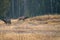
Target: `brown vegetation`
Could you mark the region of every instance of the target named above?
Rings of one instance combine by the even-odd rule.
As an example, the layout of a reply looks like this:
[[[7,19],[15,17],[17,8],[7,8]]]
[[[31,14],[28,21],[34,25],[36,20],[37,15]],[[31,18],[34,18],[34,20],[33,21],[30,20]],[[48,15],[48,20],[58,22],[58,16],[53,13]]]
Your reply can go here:
[[[25,21],[21,20],[20,21],[17,19],[11,19],[12,24],[8,25],[6,24],[2,21],[0,21],[0,40],[60,40],[60,15],[45,15],[43,16],[39,16],[31,18],[26,19]]]

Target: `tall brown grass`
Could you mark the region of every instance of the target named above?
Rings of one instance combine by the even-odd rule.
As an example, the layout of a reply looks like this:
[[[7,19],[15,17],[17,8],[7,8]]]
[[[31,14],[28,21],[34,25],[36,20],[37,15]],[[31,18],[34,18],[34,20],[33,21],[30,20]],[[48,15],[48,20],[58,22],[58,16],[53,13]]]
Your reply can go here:
[[[60,40],[60,24],[59,24],[60,23],[60,20],[59,19],[60,19],[60,15],[44,15],[44,16],[36,16],[37,17],[29,18],[24,21],[22,21],[20,20],[19,22],[18,19],[11,19],[12,24],[11,25],[7,25],[3,21],[0,21],[0,40]],[[54,31],[55,32],[47,33],[46,35],[45,32],[44,33],[41,33],[41,32],[37,32],[43,30],[44,31],[45,30],[45,31]],[[21,33],[21,32],[29,32],[29,33]],[[38,30],[34,32],[33,30]],[[30,31],[33,31],[33,32],[30,32]],[[6,29],[7,31],[5,31]],[[4,30],[2,31],[2,30]],[[46,23],[47,22],[47,23]],[[10,30],[10,31],[9,31]],[[20,32],[20,33],[19,33]]]

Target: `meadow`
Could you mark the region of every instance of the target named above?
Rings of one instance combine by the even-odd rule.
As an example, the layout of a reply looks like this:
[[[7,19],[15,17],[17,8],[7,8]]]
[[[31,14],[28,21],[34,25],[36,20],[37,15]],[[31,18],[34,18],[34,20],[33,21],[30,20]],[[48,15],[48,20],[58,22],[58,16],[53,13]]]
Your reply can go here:
[[[12,24],[8,25],[10,24],[5,24],[4,22],[0,20],[0,40],[60,40],[60,15],[44,15],[42,16],[38,16],[30,18],[27,19],[23,21],[24,20],[18,20],[18,18],[16,19],[11,19]]]

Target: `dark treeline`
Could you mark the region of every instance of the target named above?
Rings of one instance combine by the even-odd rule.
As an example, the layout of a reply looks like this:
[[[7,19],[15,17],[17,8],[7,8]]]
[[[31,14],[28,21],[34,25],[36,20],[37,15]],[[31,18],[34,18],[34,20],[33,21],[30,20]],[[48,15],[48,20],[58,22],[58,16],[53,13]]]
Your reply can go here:
[[[6,17],[15,18],[19,17],[20,16],[27,16],[31,17],[36,16],[48,14],[60,14],[60,0],[13,0],[7,1],[9,0],[3,0],[5,2],[1,2],[2,0],[0,0],[0,4],[2,5],[0,5],[0,15],[4,15],[2,14],[6,15]],[[6,6],[8,8],[3,9],[1,9],[2,7],[1,6],[4,5],[5,5],[5,4],[2,3],[7,2],[6,5],[8,4],[10,3],[10,6],[8,7]],[[7,9],[10,9],[8,10],[7,10],[6,14],[4,14],[5,12],[4,11]],[[5,10],[3,11],[1,11],[1,10]],[[4,7],[6,7],[4,6],[2,6]]]
[[[10,4],[10,0],[0,0],[0,16],[5,16],[8,10]]]

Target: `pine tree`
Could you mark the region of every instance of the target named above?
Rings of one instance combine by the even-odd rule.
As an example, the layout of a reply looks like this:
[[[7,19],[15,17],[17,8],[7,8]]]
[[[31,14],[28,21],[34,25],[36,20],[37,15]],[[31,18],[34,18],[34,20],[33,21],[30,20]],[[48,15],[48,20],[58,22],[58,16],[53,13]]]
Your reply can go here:
[[[10,4],[10,1],[12,0],[0,0],[0,18],[6,15],[6,13]]]

